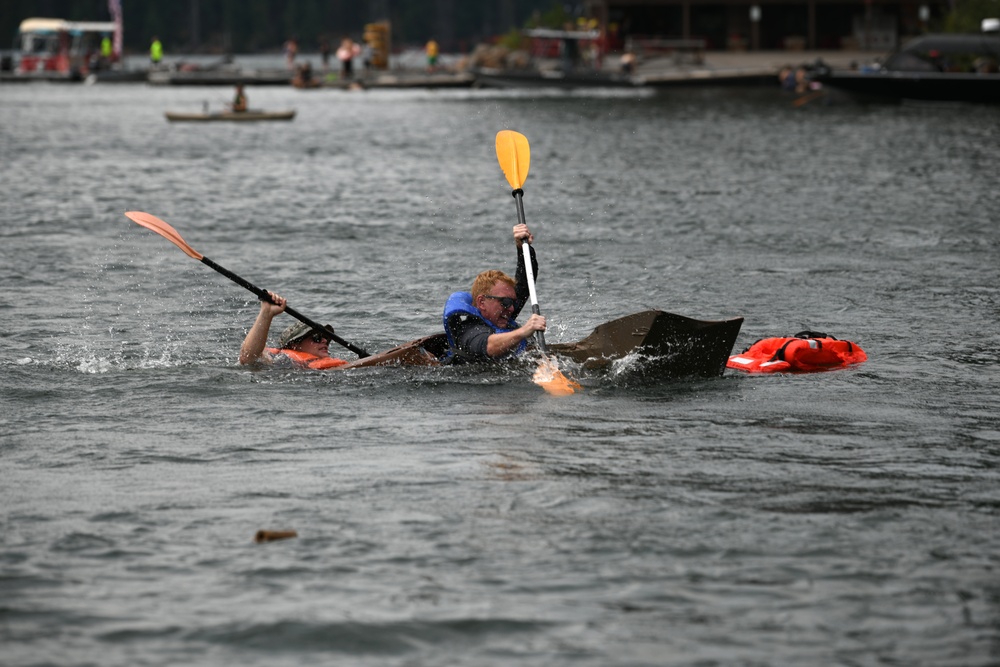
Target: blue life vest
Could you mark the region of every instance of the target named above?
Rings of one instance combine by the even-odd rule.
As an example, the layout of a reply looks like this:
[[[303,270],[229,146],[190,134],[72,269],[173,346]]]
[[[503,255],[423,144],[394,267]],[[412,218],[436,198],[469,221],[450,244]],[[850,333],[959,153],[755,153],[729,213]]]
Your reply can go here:
[[[521,326],[515,321],[511,321],[511,328],[501,328],[486,319],[477,308],[473,305],[471,292],[454,292],[446,302],[443,314],[443,324],[449,345],[449,351],[446,358],[450,359],[457,356],[457,342],[449,326],[449,319],[455,314],[465,314],[477,318],[490,327],[497,333],[506,333],[517,329]],[[527,349],[527,341],[522,340],[518,346],[503,356],[506,357],[519,355]]]

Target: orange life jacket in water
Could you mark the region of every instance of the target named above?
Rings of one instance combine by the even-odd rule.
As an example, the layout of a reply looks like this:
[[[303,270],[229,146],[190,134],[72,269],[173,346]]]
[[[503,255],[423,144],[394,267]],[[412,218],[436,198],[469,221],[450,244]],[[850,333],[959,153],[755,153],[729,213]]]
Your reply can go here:
[[[289,349],[285,349],[265,348],[268,353],[275,356],[285,356],[301,367],[317,370],[324,370],[341,366],[348,364],[349,362],[338,358],[328,357],[321,357],[300,351]]]
[[[743,352],[729,357],[727,368],[753,373],[792,372],[812,372],[836,369],[863,362],[867,359],[866,353],[858,346],[850,341],[840,340],[822,333],[803,331],[792,337],[783,337],[768,338],[757,341]]]

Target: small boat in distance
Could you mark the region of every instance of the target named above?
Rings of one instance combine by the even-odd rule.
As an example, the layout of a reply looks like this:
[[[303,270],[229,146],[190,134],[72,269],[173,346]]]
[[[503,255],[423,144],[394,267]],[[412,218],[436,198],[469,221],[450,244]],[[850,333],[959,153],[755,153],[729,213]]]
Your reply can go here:
[[[214,112],[203,111],[199,113],[166,111],[165,116],[169,122],[198,122],[221,121],[246,122],[263,121],[289,121],[293,119],[296,113],[295,109],[289,110],[275,111],[251,110],[236,112],[229,110]]]

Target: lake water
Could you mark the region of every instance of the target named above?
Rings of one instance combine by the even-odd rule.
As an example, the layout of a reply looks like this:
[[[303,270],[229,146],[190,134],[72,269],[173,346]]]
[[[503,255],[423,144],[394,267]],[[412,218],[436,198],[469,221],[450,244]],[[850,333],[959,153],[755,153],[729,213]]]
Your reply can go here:
[[[1000,663],[1000,196],[997,110],[987,107],[810,105],[796,109],[776,88],[695,90],[653,94],[248,89],[251,107],[298,110],[293,123],[168,124],[163,111],[221,107],[231,89],[42,85],[0,86],[2,415],[0,419],[0,633],[5,665],[696,665],[995,665]],[[253,296],[121,214],[137,208],[165,219],[196,249],[372,351],[437,331],[444,299],[486,267],[513,271],[515,206],[494,154],[494,134],[509,127],[527,135],[533,154],[523,202],[540,261],[538,292],[551,343],[581,339],[598,323],[651,307],[702,319],[746,317],[736,351],[760,338],[812,329],[857,342],[870,361],[836,372],[650,383],[621,372],[580,375],[585,390],[570,397],[548,397],[523,370],[387,369],[326,373],[247,370],[236,365],[237,350],[258,309]],[[260,529],[298,531],[297,539],[255,545]]]

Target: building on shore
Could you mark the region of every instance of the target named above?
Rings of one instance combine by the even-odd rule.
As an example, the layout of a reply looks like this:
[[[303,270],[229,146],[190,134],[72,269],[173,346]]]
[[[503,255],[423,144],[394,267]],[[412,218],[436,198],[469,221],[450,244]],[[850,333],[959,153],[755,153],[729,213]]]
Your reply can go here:
[[[608,28],[610,41],[624,43],[629,39],[701,41],[708,50],[857,50],[890,51],[906,39],[926,32],[929,21],[942,15],[948,9],[945,5],[926,0],[587,0],[587,12]]]

